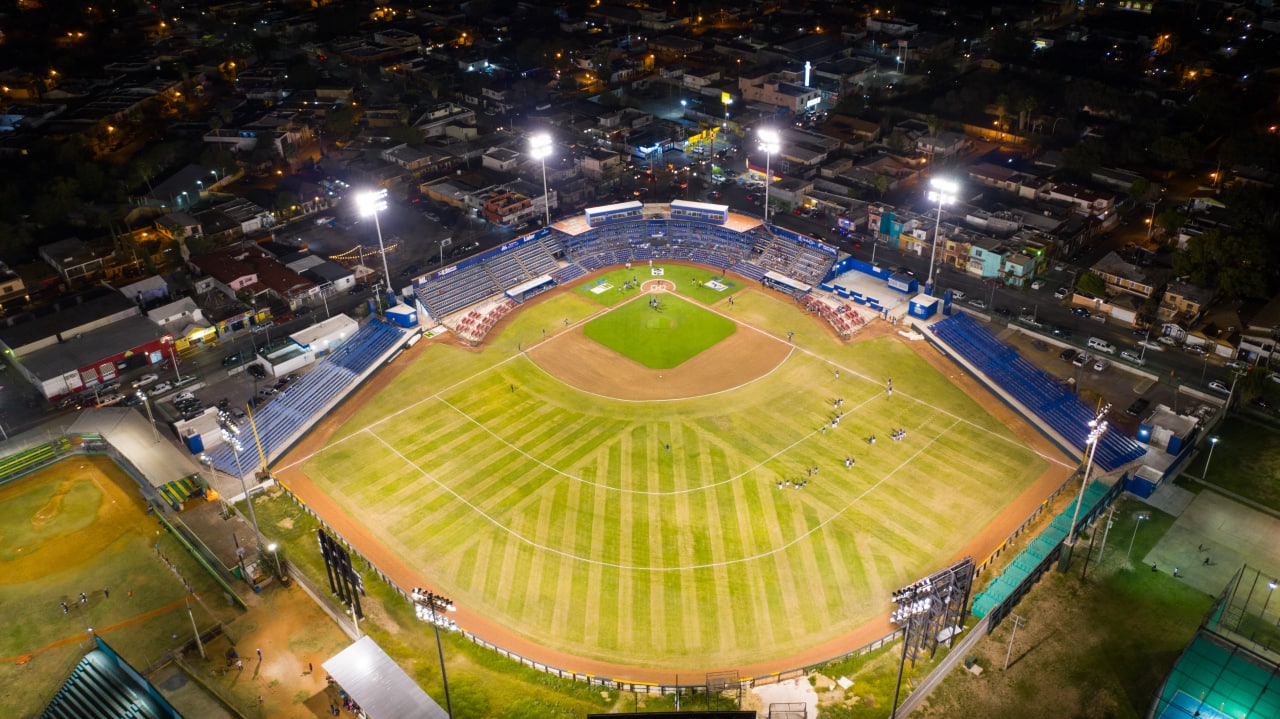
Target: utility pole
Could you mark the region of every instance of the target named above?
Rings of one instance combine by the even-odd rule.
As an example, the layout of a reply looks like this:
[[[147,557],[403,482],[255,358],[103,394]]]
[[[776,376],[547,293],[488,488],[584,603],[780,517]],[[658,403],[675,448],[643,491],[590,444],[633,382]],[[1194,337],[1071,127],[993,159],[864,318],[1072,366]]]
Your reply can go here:
[[[1016,635],[1017,629],[1025,623],[1025,620],[1016,614],[1009,614],[1013,622],[1013,626],[1005,660],[1004,669],[1006,672],[1010,662],[1012,648]]]

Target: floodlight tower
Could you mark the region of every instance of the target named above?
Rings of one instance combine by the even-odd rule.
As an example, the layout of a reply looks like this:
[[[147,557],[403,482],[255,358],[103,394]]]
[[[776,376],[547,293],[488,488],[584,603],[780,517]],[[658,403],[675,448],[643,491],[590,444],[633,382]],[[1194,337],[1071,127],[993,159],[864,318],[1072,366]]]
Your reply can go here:
[[[1076,504],[1066,545],[1073,547],[1077,539],[1079,530],[1077,523],[1092,468],[1096,455],[1098,444],[1108,428],[1108,424],[1103,418],[1109,413],[1111,406],[1107,404],[1102,406],[1093,420],[1088,423],[1089,433],[1086,440],[1087,454],[1087,459],[1084,470],[1080,492]]]
[[[764,221],[767,228],[769,218],[769,193],[771,181],[771,155],[780,151],[780,137],[776,129],[765,128],[757,131],[760,141],[760,146],[766,155],[766,168],[764,210]]]
[[[551,154],[552,146],[551,137],[545,133],[541,133],[530,138],[529,145],[531,155],[541,161],[542,176],[544,195],[544,204],[546,212],[545,226],[550,226],[550,209],[545,160]]]
[[[263,539],[256,518],[251,496],[245,482],[243,469],[239,454],[243,448],[239,435],[239,427],[231,421],[227,413],[220,413],[218,421],[223,438],[232,450],[234,459],[247,506],[254,529],[257,545],[260,553],[263,546]]]
[[[955,202],[959,189],[958,183],[948,179],[935,177],[930,179],[930,185],[933,189],[926,195],[930,201],[937,202],[937,215],[935,225],[935,232],[931,246],[930,264],[926,287],[929,294],[933,293],[936,249],[940,232],[940,222],[943,205]]]
[[[356,196],[357,205],[361,216],[372,216],[375,221],[375,228],[384,266],[384,275],[388,296],[392,292],[389,269],[378,217],[378,213],[387,207],[386,199],[387,195],[387,189],[383,188],[378,190],[362,192]]]

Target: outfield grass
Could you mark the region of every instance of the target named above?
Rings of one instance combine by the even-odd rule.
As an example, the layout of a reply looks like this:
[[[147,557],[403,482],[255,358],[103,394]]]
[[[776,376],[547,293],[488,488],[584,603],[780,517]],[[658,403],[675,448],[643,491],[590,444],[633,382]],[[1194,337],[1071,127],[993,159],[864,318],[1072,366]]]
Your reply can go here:
[[[521,313],[494,343],[478,354],[435,344],[338,432],[334,442],[303,464],[310,477],[377,537],[455,600],[546,646],[572,654],[639,666],[724,666],[792,654],[886,613],[891,589],[948,563],[962,546],[1047,467],[1046,462],[898,340],[888,338],[843,345],[818,329],[804,312],[778,296],[750,290],[737,296],[732,316],[776,337],[793,330],[798,351],[767,378],[712,398],[648,403],[603,400],[560,384],[513,350],[522,339],[559,331],[557,318],[591,316],[599,307],[580,294],[560,294]],[[847,414],[839,427],[822,433],[838,396]],[[778,481],[811,479],[804,490],[778,489]],[[909,430],[902,443],[888,439],[895,426]],[[892,399],[882,389],[886,377],[895,379]],[[858,465],[847,471],[842,460],[852,454]],[[881,439],[873,448],[863,439],[872,433]]]
[[[1272,426],[1232,413],[1217,429],[1218,442],[1210,464],[1208,439],[1202,441],[1200,456],[1190,464],[1189,471],[1203,477],[1208,482],[1274,510],[1280,510],[1280,434]],[[1207,476],[1204,468],[1209,463]]]
[[[652,369],[666,369],[676,367],[734,333],[736,326],[733,321],[669,293],[651,295],[657,305],[650,305],[650,298],[637,298],[586,323],[582,329],[586,336],[622,355]]]
[[[0,537],[0,557],[7,568],[0,580],[0,612],[6,628],[0,634],[0,657],[30,657],[28,664],[0,663],[0,711],[9,716],[29,716],[33,709],[49,699],[75,663],[90,647],[90,626],[137,668],[145,667],[191,637],[191,624],[182,600],[187,595],[179,578],[157,557],[156,544],[206,599],[191,603],[197,621],[205,628],[234,615],[221,599],[221,590],[168,533],[158,533],[134,482],[110,460],[102,457],[74,457],[0,487],[0,514],[6,518]],[[64,614],[59,603],[66,602],[71,612]],[[89,601],[81,604],[81,591]],[[157,616],[143,616],[159,609]]]

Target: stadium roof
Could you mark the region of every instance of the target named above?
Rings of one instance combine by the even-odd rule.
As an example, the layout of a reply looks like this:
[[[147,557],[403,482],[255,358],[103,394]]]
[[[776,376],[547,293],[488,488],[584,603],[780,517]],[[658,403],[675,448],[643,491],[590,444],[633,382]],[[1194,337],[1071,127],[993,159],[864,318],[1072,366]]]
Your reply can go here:
[[[407,675],[367,634],[335,656],[322,663],[324,669],[371,718],[394,717],[398,719],[448,719],[448,714]]]

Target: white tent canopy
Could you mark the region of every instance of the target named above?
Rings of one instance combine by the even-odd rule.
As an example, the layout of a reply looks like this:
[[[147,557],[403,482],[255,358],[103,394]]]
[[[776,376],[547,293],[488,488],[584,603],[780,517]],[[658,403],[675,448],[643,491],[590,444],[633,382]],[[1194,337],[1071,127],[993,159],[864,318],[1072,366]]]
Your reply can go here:
[[[408,676],[367,634],[333,657],[322,663],[324,669],[364,711],[370,719],[448,719],[447,713]]]

